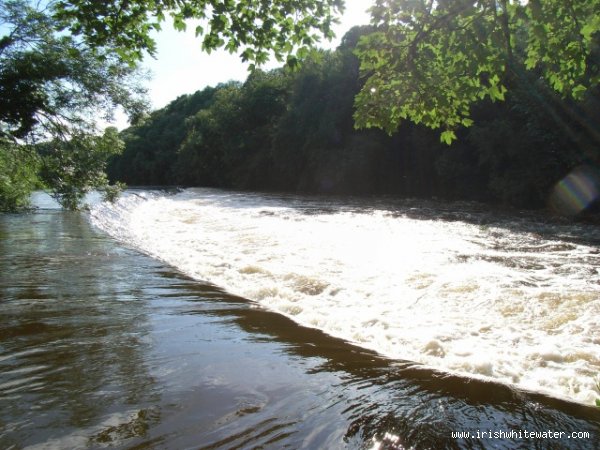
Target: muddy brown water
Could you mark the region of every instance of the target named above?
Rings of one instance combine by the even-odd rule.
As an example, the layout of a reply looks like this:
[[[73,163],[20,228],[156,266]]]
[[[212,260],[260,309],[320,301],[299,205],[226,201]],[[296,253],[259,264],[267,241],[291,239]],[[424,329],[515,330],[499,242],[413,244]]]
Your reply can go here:
[[[385,358],[269,311],[248,300],[227,294],[222,289],[195,281],[156,260],[125,247],[91,226],[84,214],[42,209],[32,213],[0,216],[0,449],[106,448],[209,449],[284,448],[334,449],[407,448],[560,448],[583,449],[600,448],[600,409],[517,390],[503,385],[459,377],[421,368],[413,363]],[[528,439],[521,433],[549,431],[583,433],[579,439]],[[521,437],[493,439],[481,432],[520,431]],[[451,437],[457,431],[471,431],[472,439]]]

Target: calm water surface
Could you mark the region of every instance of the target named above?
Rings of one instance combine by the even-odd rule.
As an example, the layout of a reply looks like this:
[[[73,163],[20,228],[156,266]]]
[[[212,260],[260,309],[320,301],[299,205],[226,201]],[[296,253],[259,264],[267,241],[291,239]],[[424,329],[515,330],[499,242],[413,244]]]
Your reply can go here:
[[[124,246],[90,224],[88,215],[44,209],[25,215],[0,215],[0,448],[157,448],[161,449],[210,448],[362,448],[598,448],[600,433],[600,411],[589,406],[519,389],[511,385],[433,370],[399,358],[390,358],[331,336],[314,327],[308,328],[260,303],[226,293],[218,287],[191,279],[155,258],[139,253],[131,242]],[[578,439],[477,439],[477,432],[509,430],[587,432],[589,437]],[[593,236],[584,242],[562,238],[566,245],[594,246]],[[452,431],[471,431],[475,439],[453,439]],[[263,203],[266,218],[274,217]],[[325,214],[321,204],[313,214]]]

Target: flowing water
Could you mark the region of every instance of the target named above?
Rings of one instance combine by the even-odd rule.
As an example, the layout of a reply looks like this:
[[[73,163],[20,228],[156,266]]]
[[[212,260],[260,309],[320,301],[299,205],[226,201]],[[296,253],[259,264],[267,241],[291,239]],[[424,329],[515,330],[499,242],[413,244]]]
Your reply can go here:
[[[132,190],[114,205],[96,204],[87,215],[44,208],[26,215],[0,215],[0,448],[508,448],[597,448],[600,437],[600,411],[591,405],[599,394],[594,383],[600,372],[600,230],[593,226],[554,223],[541,217],[491,214],[472,205],[446,205],[384,199],[332,199],[238,193],[202,189],[173,194]],[[522,431],[578,433],[542,439],[528,439]],[[469,431],[473,438],[455,438],[451,432]],[[509,438],[495,439],[485,433],[511,433]]]

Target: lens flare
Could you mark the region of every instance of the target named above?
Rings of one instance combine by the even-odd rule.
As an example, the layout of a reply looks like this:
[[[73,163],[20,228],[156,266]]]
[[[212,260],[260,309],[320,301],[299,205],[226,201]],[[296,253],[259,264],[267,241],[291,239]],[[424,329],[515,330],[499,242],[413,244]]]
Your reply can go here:
[[[572,171],[555,186],[550,197],[550,206],[561,214],[574,215],[579,213],[589,207],[600,195],[600,177],[597,171],[593,168],[589,166],[579,166]]]

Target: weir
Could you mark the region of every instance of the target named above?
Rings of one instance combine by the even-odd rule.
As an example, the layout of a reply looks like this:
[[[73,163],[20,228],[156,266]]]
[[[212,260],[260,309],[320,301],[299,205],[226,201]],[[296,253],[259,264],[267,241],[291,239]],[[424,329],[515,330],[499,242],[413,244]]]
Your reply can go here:
[[[593,407],[492,382],[430,369],[411,360],[392,358],[311,327],[303,327],[291,319],[254,301],[227,293],[223,288],[201,282],[158,260],[141,253],[130,243],[124,245],[89,224],[90,215],[42,209],[27,215],[0,215],[0,402],[0,448],[229,448],[233,447],[298,448],[480,448],[485,445],[508,449],[531,444],[530,440],[477,438],[476,432],[522,430],[542,432],[550,430],[590,434],[587,438],[554,440],[550,444],[577,449],[594,448],[600,434],[600,411]],[[111,211],[93,208],[94,217],[123,223],[121,207],[129,210],[127,197]],[[299,204],[315,217],[320,218],[320,200],[305,199]],[[169,198],[160,193],[139,193],[145,202]],[[329,286],[302,290],[314,298],[329,290]],[[452,432],[470,431],[476,438],[455,438]],[[568,245],[592,245],[572,237]],[[345,205],[347,212],[357,205]]]
[[[176,195],[149,194],[126,197],[113,207],[102,203],[91,211],[92,223],[127,245],[166,262],[196,280],[212,283],[290,318],[302,326],[313,327],[391,358],[408,360],[445,372],[499,382],[591,405],[598,394],[595,379],[600,372],[598,331],[600,327],[600,275],[599,232],[596,226],[554,224],[545,217],[521,218],[488,213],[471,204],[449,210],[433,203],[418,206],[409,202],[362,199],[339,200],[315,197],[265,195],[192,188]]]

